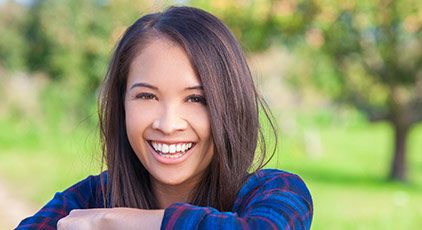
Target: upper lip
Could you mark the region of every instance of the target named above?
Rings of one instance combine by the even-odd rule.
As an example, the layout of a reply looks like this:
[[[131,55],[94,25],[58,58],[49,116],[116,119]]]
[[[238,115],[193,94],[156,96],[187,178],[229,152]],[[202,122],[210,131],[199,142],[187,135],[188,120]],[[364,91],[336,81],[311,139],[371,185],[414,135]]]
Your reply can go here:
[[[176,144],[191,143],[195,143],[195,141],[185,141],[187,140],[180,141],[170,140],[172,141],[166,140],[148,140],[148,142],[153,142],[158,143],[171,145],[172,144]]]

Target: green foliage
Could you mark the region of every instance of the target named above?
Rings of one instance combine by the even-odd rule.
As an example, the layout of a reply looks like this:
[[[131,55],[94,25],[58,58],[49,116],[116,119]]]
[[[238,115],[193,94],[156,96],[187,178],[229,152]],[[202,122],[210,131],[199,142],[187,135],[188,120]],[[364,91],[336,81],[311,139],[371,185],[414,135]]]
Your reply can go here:
[[[402,0],[385,3],[381,1],[353,1],[346,4],[339,2],[335,5],[335,9],[330,23],[326,23],[322,25],[315,22],[315,28],[322,33],[324,40],[322,47],[323,54],[330,59],[331,65],[337,72],[334,76],[343,80],[341,99],[350,103],[365,112],[371,118],[380,119],[388,119],[395,123],[395,119],[415,107],[422,99],[418,92],[417,82],[421,80],[419,74],[421,70],[422,56],[422,19],[417,19],[418,15],[422,6],[420,2]],[[422,116],[417,115],[417,118],[402,121],[409,124],[422,120]],[[321,14],[328,14],[326,9],[322,8]],[[396,106],[404,108],[396,110]]]
[[[101,17],[102,6],[97,5],[92,1],[59,1],[39,0],[30,8],[30,24],[28,27],[28,36],[31,51],[28,57],[28,63],[32,70],[41,70],[47,72],[52,79],[65,79],[83,87],[94,89],[97,87],[105,72],[107,56],[112,47],[108,41],[112,28],[109,23]]]
[[[26,55],[24,61],[30,71],[46,73],[50,81],[61,89],[67,105],[69,115],[83,117],[92,112],[92,104],[97,98],[99,86],[107,71],[107,65],[112,53],[115,44],[126,28],[130,24],[151,6],[150,2],[140,0],[136,1],[104,1],[64,0],[60,1],[46,0],[36,0],[27,10],[29,15],[25,28]]]
[[[333,101],[352,105],[366,115],[368,119],[374,121],[386,120],[396,129],[394,157],[390,175],[392,179],[405,180],[406,157],[406,139],[409,128],[422,120],[422,2],[413,0],[385,1],[373,1],[355,0],[351,1],[329,0],[301,1],[275,0],[262,2],[250,1],[246,3],[242,1],[218,5],[225,13],[221,14],[240,35],[241,41],[244,34],[253,40],[245,40],[250,48],[257,50],[274,43],[281,43],[293,50],[295,61],[293,67],[291,82],[299,89],[310,86],[319,89]],[[236,23],[230,23],[231,15],[242,20]],[[257,13],[264,11],[264,16],[256,17]],[[258,32],[250,35],[249,30]]]
[[[0,70],[1,66],[10,71],[14,71],[21,70],[26,68],[25,63],[25,55],[27,51],[26,41],[24,35],[25,17],[26,9],[12,1],[8,1],[1,6],[0,7]]]
[[[276,0],[256,1],[191,1],[193,5],[200,6],[222,17],[248,50],[259,50],[264,49],[275,43],[282,43],[298,54],[298,65],[293,67],[299,71],[308,71],[296,75],[307,79],[295,81],[300,88],[302,84],[315,86],[338,102],[349,103],[363,112],[372,120],[387,120],[396,125],[410,126],[422,120],[421,72],[422,60],[422,35],[421,2],[413,0],[387,1],[366,1],[362,0],[346,1],[317,0],[309,1]]]
[[[215,1],[193,0],[189,2],[194,6],[197,6],[213,13],[223,19],[234,32],[236,36],[241,42],[247,50],[256,51],[262,50],[268,48],[275,41],[280,41],[294,43],[299,39],[298,35],[302,34],[309,26],[318,11],[314,1],[304,0],[290,0],[284,1],[276,0],[244,1],[240,0],[230,1]]]

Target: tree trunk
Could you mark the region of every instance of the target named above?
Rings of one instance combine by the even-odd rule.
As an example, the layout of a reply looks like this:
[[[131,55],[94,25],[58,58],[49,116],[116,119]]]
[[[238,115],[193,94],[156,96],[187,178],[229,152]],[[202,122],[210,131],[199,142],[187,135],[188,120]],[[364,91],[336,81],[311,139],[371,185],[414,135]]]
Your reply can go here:
[[[390,179],[395,180],[402,181],[406,181],[407,177],[406,168],[407,170],[406,163],[406,149],[407,139],[409,131],[409,127],[405,125],[395,123],[394,125],[393,123],[394,131],[394,136],[395,140],[394,145],[395,143],[394,149],[391,170],[390,175]]]

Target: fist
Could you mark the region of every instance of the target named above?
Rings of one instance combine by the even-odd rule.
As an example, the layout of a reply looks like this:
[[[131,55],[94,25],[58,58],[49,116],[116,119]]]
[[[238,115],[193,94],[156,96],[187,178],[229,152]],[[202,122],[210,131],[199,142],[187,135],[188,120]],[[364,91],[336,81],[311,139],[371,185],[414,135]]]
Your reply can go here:
[[[100,229],[107,229],[107,215],[111,209],[75,209],[70,212],[69,215],[59,220],[57,224],[57,229],[62,230],[77,230]]]

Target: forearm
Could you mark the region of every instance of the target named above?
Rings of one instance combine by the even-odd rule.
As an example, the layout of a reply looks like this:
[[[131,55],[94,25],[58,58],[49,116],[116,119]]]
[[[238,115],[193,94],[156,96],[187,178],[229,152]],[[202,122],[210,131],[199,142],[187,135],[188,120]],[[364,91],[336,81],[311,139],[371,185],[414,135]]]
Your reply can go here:
[[[105,215],[106,229],[160,229],[164,213],[164,210],[148,210],[129,208],[113,208],[112,211]]]
[[[66,217],[60,220],[56,228],[63,230],[68,229],[103,229],[107,230],[124,229],[160,229],[164,213],[164,210],[147,210],[131,208],[105,208],[103,209],[90,209],[74,210]]]

